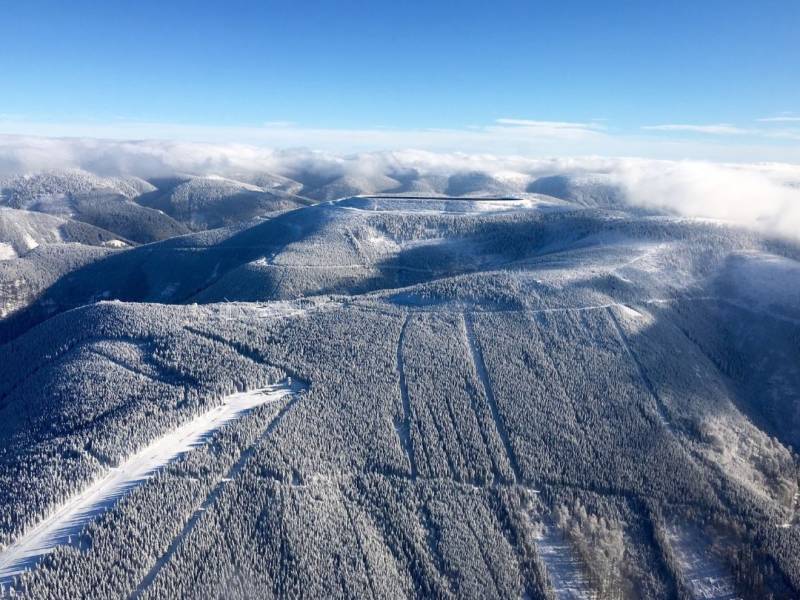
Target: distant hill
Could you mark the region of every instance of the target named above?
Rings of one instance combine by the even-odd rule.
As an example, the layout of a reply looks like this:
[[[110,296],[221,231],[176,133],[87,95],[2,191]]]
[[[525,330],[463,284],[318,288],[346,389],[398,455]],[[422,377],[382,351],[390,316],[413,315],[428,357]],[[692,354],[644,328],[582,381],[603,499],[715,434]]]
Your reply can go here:
[[[136,177],[101,177],[81,170],[71,170],[39,173],[0,180],[0,205],[39,212],[91,224],[111,232],[123,238],[140,243],[147,243],[187,233],[188,229],[163,213],[145,208],[135,203],[132,199],[157,189],[149,183]]]
[[[276,212],[293,209],[308,204],[308,202],[280,189],[280,182],[277,188],[273,185],[276,181],[263,177],[255,179],[271,185],[266,190],[256,185],[219,177],[193,177],[186,179],[160,180],[158,189],[136,199],[140,205],[163,212],[194,231],[198,231],[231,225]]]
[[[57,202],[59,198],[84,192],[101,191],[120,195],[130,199],[156,189],[145,180],[133,176],[117,177],[104,177],[82,170],[74,169],[72,170],[59,170],[0,178],[0,199],[8,206],[16,208],[30,209],[34,206]]]
[[[622,208],[628,206],[624,191],[608,177],[597,175],[573,176],[556,175],[538,178],[529,184],[526,189],[527,192],[545,194],[573,202],[587,207],[604,208]]]
[[[109,231],[84,223],[30,211],[0,207],[0,258],[11,259],[23,255],[41,245],[59,243],[77,243],[98,246],[113,246],[128,245]]]

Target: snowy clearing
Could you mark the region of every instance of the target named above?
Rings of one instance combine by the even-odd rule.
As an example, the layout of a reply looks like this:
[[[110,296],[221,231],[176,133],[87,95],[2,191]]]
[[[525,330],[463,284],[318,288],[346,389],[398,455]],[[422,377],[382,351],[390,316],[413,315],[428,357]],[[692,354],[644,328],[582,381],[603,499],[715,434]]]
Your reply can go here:
[[[668,539],[693,598],[700,600],[735,600],[740,597],[736,594],[732,577],[719,558],[711,553],[703,534],[692,526],[683,526],[673,523],[666,528]]]
[[[47,518],[34,527],[0,554],[0,584],[6,585],[12,581],[13,577],[32,567],[41,558],[60,545],[69,544],[72,536],[78,535],[87,523],[104,512],[124,495],[153,476],[157,470],[192,448],[204,444],[214,431],[261,405],[278,401],[287,395],[299,392],[303,387],[297,382],[285,381],[274,385],[246,392],[238,393],[226,397],[220,405],[196,417],[160,438],[128,459],[117,467],[107,470],[103,476],[63,505]]]
[[[589,586],[588,580],[583,573],[583,566],[575,554],[564,534],[556,526],[543,522],[535,524],[535,540],[538,553],[547,570],[547,574],[555,597],[559,599],[570,600],[594,600],[598,596]]]
[[[0,242],[0,260],[11,260],[17,258],[17,254],[15,250],[11,244],[4,242]]]

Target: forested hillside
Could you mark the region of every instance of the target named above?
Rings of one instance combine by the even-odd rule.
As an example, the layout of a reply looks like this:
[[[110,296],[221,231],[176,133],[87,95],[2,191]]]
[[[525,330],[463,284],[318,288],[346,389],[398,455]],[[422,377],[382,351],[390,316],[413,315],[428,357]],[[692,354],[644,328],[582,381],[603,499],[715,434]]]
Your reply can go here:
[[[547,598],[790,598],[800,596],[800,519],[797,515],[800,437],[800,247],[725,224],[628,211],[612,192],[593,202],[576,199],[585,183],[550,182],[535,192],[566,190],[562,199],[526,191],[505,199],[363,196],[304,206],[244,222],[110,253],[73,268],[44,287],[35,301],[0,322],[0,508],[0,543],[9,548],[68,499],[180,424],[223,403],[230,394],[286,380],[301,382],[304,391],[254,409],[112,501],[67,543],[31,561],[29,572],[2,580],[5,592],[32,598],[506,597]],[[428,185],[448,194],[490,193],[505,197],[508,187],[468,173]],[[159,208],[189,206],[201,196],[213,204],[220,182],[177,183]],[[320,199],[354,182],[314,182]],[[310,191],[275,178],[282,194],[306,194]],[[238,190],[262,198],[266,180]],[[190,215],[169,214],[193,229]]]

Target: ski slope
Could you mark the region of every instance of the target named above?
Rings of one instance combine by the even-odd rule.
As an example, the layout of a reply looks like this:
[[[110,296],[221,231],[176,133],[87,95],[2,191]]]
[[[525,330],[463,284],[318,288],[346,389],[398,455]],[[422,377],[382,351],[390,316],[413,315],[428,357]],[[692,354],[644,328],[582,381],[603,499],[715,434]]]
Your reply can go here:
[[[298,382],[285,381],[271,386],[227,396],[220,405],[199,415],[153,442],[118,466],[110,469],[99,479],[60,507],[52,514],[30,530],[0,554],[0,584],[6,585],[12,581],[13,577],[32,567],[40,559],[58,546],[71,543],[71,536],[77,536],[86,524],[113,505],[121,497],[153,476],[159,469],[185,452],[206,442],[214,431],[261,405],[278,401],[287,395],[299,392],[303,388]]]

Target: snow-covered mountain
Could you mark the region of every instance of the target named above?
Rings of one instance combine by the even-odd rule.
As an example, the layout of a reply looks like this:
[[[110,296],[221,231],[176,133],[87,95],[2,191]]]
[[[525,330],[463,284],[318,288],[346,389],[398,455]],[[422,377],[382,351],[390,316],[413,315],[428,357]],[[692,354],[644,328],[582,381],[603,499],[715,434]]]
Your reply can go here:
[[[145,243],[187,233],[189,230],[165,214],[140,206],[133,199],[156,190],[153,185],[137,177],[102,177],[82,170],[64,170],[16,176],[0,180],[0,205],[42,213],[94,225],[131,241]]]
[[[281,192],[293,195],[299,195],[304,185],[298,182],[286,177],[272,173],[262,172],[258,172],[254,174],[245,174],[240,180],[253,185],[265,191],[274,191]]]
[[[0,207],[0,319],[27,307],[46,289],[72,270],[82,267],[109,254],[109,249],[127,248],[130,243],[107,231],[88,224],[36,212]]]
[[[280,211],[293,209],[308,203],[304,200],[280,189],[280,185],[274,186],[275,181],[262,175],[257,180],[266,182],[270,187],[266,189],[256,185],[217,176],[190,177],[159,181],[160,188],[137,199],[140,204],[163,212],[195,231],[216,228],[234,224]]]
[[[13,208],[32,209],[36,206],[48,203],[56,204],[60,198],[85,192],[100,191],[117,194],[129,199],[154,190],[155,188],[145,180],[133,176],[113,177],[103,177],[80,169],[69,169],[12,176],[0,179],[0,202]]]
[[[37,247],[45,244],[74,243],[98,246],[120,247],[128,245],[106,230],[87,224],[36,212],[0,207],[0,259],[12,259],[23,255]]]
[[[617,178],[568,174],[538,176],[507,171],[364,169],[357,177],[334,168],[261,179],[178,175],[156,179],[133,203],[197,231],[119,250],[90,245],[95,227],[39,213],[0,209],[0,239],[15,256],[0,262],[0,293],[6,301],[0,331],[0,544],[0,583],[27,597],[454,597],[791,598],[800,593],[800,462],[800,245],[729,223],[632,208]],[[103,191],[71,193],[81,201]]]
[[[586,207],[603,208],[622,208],[630,205],[626,198],[625,192],[614,179],[606,175],[592,174],[594,175],[576,175],[572,176],[560,175],[547,176],[535,179],[526,188],[527,192],[545,194],[573,202]]]

